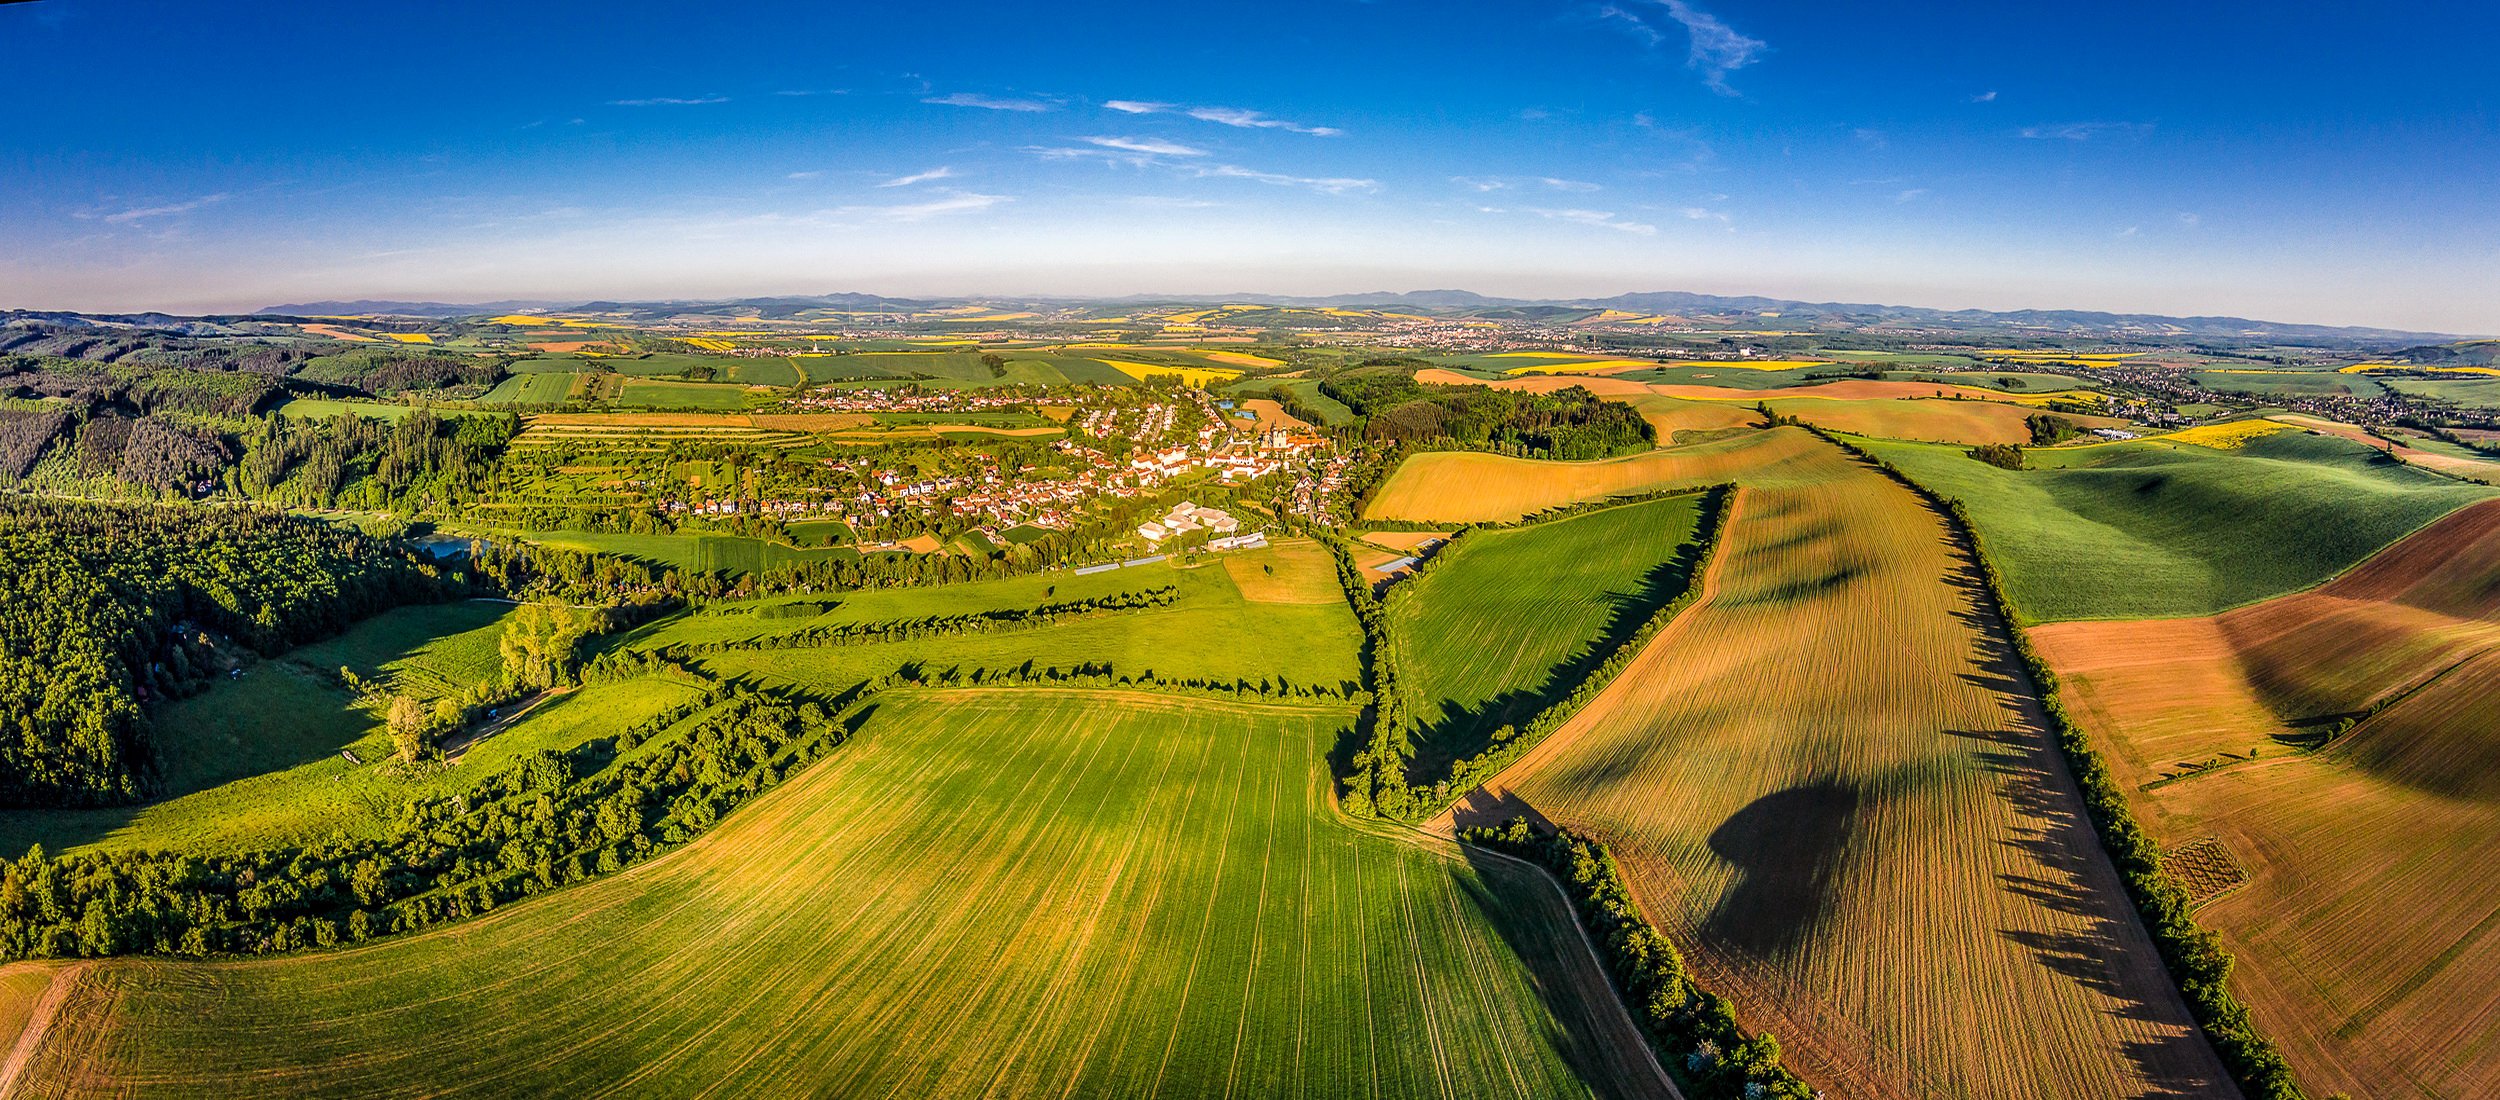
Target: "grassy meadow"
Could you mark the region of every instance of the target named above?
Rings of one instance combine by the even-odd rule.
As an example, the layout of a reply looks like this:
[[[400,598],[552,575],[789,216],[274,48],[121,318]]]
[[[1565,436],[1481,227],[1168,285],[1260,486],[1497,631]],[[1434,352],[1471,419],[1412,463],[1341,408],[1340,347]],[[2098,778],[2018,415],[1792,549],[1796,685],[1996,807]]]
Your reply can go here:
[[[245,963],[122,961],[0,969],[0,1021],[48,1009],[15,1083],[37,1095],[538,1096],[610,1092],[685,1095],[1520,1097],[1669,1095],[1548,880],[1511,863],[1470,863],[1416,839],[1358,832],[1332,813],[1322,759],[1348,712],[1034,689],[908,694],[880,701],[849,742],[680,852],[612,877],[528,900],[460,925],[352,950]]]
[[[2229,1094],[2229,1079],[2199,1035],[2100,847],[2034,701],[2016,685],[2006,641],[1981,626],[1972,566],[1952,548],[1940,518],[1907,490],[1822,444],[1747,479],[1698,603],[1683,613],[1590,706],[1496,779],[1460,816],[1504,816],[1520,804],[1610,842],[1646,914],[1681,945],[1704,982],[1732,999],[1748,1027],[1773,1031],[1789,1065],[1835,1095],[2040,1098]]]
[[[163,797],[138,806],[80,810],[0,810],[0,852],[19,853],[38,841],[54,852],[84,848],[183,850],[204,853],[302,844],[341,835],[377,836],[388,830],[406,799],[453,793],[537,749],[566,747],[625,728],[697,694],[693,685],[665,676],[595,686],[550,699],[508,728],[472,747],[458,764],[405,769],[390,763],[393,748],[379,716],[337,682],[338,667],[427,701],[462,690],[500,668],[498,642],[510,605],[470,601],[400,608],[374,617],[338,637],[249,665],[243,678],[216,681],[207,691],[162,708],[155,723],[165,785]]]
[[[1427,785],[1453,762],[1485,747],[1498,726],[1521,722],[1576,686],[1587,668],[1686,588],[1698,547],[1701,498],[1688,495],[1595,510],[1518,529],[1479,529],[1445,550],[1424,575],[1390,590],[1388,612],[1400,687],[1417,730],[1414,782]]]
[[[2494,491],[2379,458],[2369,447],[2326,436],[2284,431],[2227,450],[2149,441],[2027,451],[2032,470],[2010,471],[1970,459],[1958,447],[1873,441],[1864,445],[1930,490],[1964,502],[2005,576],[2016,610],[2029,621],[2204,615],[2320,583],[2385,545],[2459,507],[2494,495]]]

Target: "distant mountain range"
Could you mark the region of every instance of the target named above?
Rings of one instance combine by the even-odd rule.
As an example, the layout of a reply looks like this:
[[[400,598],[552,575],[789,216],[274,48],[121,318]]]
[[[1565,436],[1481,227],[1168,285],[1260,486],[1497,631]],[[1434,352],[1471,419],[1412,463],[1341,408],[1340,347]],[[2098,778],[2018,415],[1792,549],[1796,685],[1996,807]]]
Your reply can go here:
[[[258,315],[307,317],[370,314],[441,318],[523,310],[577,310],[658,316],[728,310],[766,317],[787,317],[809,310],[912,312],[964,305],[1060,310],[1149,305],[1208,305],[1254,303],[1288,307],[1387,309],[1441,316],[1563,322],[1574,312],[1604,310],[1705,319],[1772,315],[1801,324],[1862,328],[1929,329],[2077,338],[2317,342],[2336,344],[2431,344],[2458,339],[2454,335],[2373,328],[2286,323],[2225,316],[2174,316],[2070,310],[1952,310],[1865,303],[1812,302],[1757,296],[1726,296],[1677,291],[1630,293],[1607,298],[1531,299],[1493,297],[1455,288],[1325,296],[1231,295],[1205,296],[1138,295],[1113,298],[983,296],[934,299],[899,298],[860,293],[687,300],[566,302],[549,300],[514,300],[468,303],[360,300],[295,303],[267,307]]]

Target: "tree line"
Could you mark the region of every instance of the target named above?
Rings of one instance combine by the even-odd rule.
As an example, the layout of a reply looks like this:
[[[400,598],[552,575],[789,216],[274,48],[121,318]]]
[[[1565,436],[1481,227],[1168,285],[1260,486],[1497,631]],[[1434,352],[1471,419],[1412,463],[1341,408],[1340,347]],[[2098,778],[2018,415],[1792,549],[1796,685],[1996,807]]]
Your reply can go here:
[[[1747,1037],[1727,1000],[1697,985],[1675,944],[1643,918],[1610,852],[1603,845],[1565,829],[1548,835],[1532,829],[1524,817],[1514,817],[1503,826],[1464,829],[1464,841],[1542,866],[1564,882],[1578,916],[1601,948],[1599,954],[1636,1021],[1659,1050],[1687,1096],[1702,1100],[1814,1100],[1818,1093],[1781,1064],[1779,1044],[1769,1033]]]
[[[124,851],[51,857],[38,847],[0,869],[0,954],[10,958],[254,954],[350,943],[471,916],[540,892],[617,870],[685,842],[845,739],[849,728],[823,704],[717,683],[698,696],[619,733],[563,751],[541,750],[457,795],[412,801],[384,837],[227,855]]]
[[[1037,629],[1075,619],[1173,606],[1178,597],[1178,586],[1169,584],[1150,589],[1058,602],[1025,609],[993,609],[950,615],[839,623],[734,640],[672,643],[665,650],[676,658],[744,650],[773,650],[878,644],[941,637]]]

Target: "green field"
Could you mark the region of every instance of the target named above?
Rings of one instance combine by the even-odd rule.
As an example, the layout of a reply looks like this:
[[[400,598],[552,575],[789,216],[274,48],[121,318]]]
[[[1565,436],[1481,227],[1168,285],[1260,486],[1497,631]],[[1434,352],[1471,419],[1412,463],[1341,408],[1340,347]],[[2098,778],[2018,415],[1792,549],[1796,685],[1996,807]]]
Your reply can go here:
[[[571,399],[577,379],[584,376],[566,372],[518,373],[516,364],[516,373],[499,384],[480,399],[483,404],[549,405],[564,403]]]
[[[2188,376],[2198,385],[2214,391],[2260,397],[2340,395],[2371,397],[2384,392],[2379,382],[2361,374],[2344,374],[2331,371],[2252,371],[2244,373],[2233,371],[2197,371]]]
[[[786,387],[800,385],[805,378],[793,360],[775,357],[742,357],[722,359],[727,380],[735,383]]]
[[[2382,384],[2402,394],[2450,401],[2462,406],[2481,409],[2500,409],[2500,378],[2486,377],[2459,377],[2438,379],[2392,378],[2382,379]]]
[[[2090,380],[2063,374],[2013,370],[2001,371],[1980,369],[1948,372],[1888,370],[1884,372],[1886,380],[1938,383],[1996,390],[2012,393],[2044,393],[2080,389],[2098,389],[2098,384]]]
[[[1319,391],[1320,382],[1316,379],[1275,379],[1247,378],[1224,388],[1223,392],[1229,395],[1259,396],[1280,387],[1293,394],[1298,403],[1313,412],[1318,413],[1323,426],[1340,426],[1353,423],[1356,418],[1351,408]]]
[[[723,678],[745,676],[772,685],[830,694],[914,663],[929,669],[1071,668],[1084,664],[1110,664],[1118,675],[1256,683],[1281,678],[1299,686],[1349,687],[1359,682],[1359,632],[1344,602],[1258,602],[1245,597],[1228,568],[1255,568],[1279,554],[1317,552],[1279,548],[1225,556],[1230,561],[1184,568],[1155,564],[1078,577],[1071,573],[1053,573],[1004,581],[845,593],[839,606],[821,618],[775,619],[714,613],[677,619],[636,635],[630,644],[654,648],[674,642],[716,642],[841,622],[902,619],[999,607],[1020,608],[1114,592],[1177,584],[1180,596],[1173,606],[1075,619],[1038,629],[940,637],[908,642],[774,650],[737,650],[700,657],[704,669]]]
[[[1389,623],[1398,662],[1398,682],[1416,729],[1414,782],[1426,784],[1446,774],[1449,763],[1484,749],[1497,727],[1521,722],[1579,684],[1589,663],[1640,626],[1689,583],[1701,515],[1699,495],[1687,495],[1593,511],[1517,529],[1485,529],[1467,533],[1418,579],[1394,587],[1389,596]]]
[[[54,852],[85,846],[218,852],[306,843],[341,835],[381,836],[407,798],[452,793],[536,749],[564,747],[613,733],[696,693],[691,685],[659,678],[596,686],[550,700],[509,728],[471,748],[459,765],[409,773],[384,766],[392,748],[378,718],[337,683],[340,665],[428,701],[486,678],[501,665],[497,644],[509,604],[470,601],[396,609],[368,620],[335,639],[300,647],[160,711],[155,722],[166,786],[162,799],[132,808],[0,811],[0,851],[21,852],[38,841]],[[341,750],[354,752],[363,764],[349,763]]]
[[[2034,470],[2008,471],[1973,460],[1953,446],[1870,441],[1861,443],[1933,491],[1964,502],[2005,577],[2018,612],[2031,621],[2203,615],[2318,584],[2403,535],[2465,504],[2491,496],[2492,490],[2376,458],[2368,447],[2327,436],[2284,432],[2231,451],[2153,441],[2027,451]]]
[[[1332,813],[1321,759],[1348,713],[1039,689],[902,695],[882,702],[849,742],[680,852],[619,875],[521,902],[469,923],[362,948],[246,963],[102,962],[68,974],[58,1012],[16,1083],[37,1094],[550,1096],[613,1092],[660,1095],[1525,1097],[1665,1094],[1547,879],[1502,862],[1474,866],[1417,840],[1356,832]],[[0,987],[28,997],[38,964],[8,971]]]
[[[646,379],[629,379],[623,383],[620,392],[613,402],[616,406],[658,409],[684,409],[733,412],[742,410],[748,406],[748,392],[739,385]]]
[[[1006,360],[1005,377],[994,376],[978,351],[873,351],[801,359],[796,362],[810,382],[921,380],[938,387],[978,387],[996,385],[1130,384],[1135,380],[1095,360],[1079,356],[1022,349],[1001,349],[991,352]]]
[[[857,537],[849,525],[838,520],[800,520],[787,523],[785,527],[792,539],[805,549],[821,549],[847,545]]]

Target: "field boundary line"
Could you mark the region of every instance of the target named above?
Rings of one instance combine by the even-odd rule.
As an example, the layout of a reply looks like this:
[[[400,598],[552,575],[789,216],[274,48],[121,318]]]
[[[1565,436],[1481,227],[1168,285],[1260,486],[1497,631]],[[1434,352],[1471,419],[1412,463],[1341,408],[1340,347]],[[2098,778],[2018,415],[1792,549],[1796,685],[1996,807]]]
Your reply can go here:
[[[52,1024],[78,983],[94,964],[90,962],[78,962],[64,967],[56,972],[35,1005],[0,1067],[0,1097],[16,1096],[18,1082],[37,1055],[41,1053]]]

